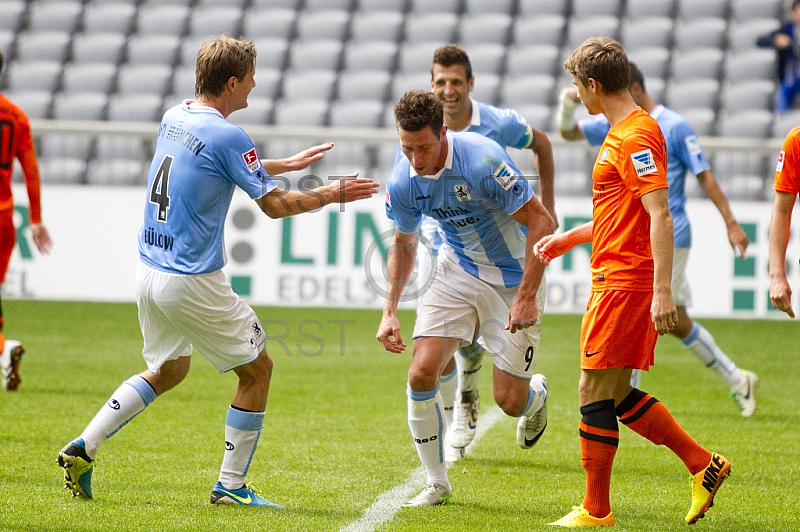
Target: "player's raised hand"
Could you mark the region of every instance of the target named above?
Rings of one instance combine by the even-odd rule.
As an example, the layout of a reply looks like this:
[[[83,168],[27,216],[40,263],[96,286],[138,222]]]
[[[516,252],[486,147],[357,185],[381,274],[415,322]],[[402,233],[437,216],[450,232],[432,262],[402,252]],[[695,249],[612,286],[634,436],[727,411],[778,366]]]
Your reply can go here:
[[[571,247],[563,233],[558,235],[551,234],[544,237],[535,244],[533,248],[534,255],[541,261],[548,265],[555,258],[562,255],[571,249]]]
[[[379,183],[369,178],[359,178],[357,173],[345,176],[329,186],[336,190],[336,198],[334,201],[340,203],[345,203],[369,198],[378,192],[379,187]]]
[[[773,306],[777,309],[785,313],[791,318],[795,317],[791,302],[791,298],[792,292],[789,283],[785,277],[782,279],[771,278],[770,293],[770,298]]]
[[[376,337],[383,345],[387,351],[395,353],[401,353],[405,350],[406,345],[402,340],[400,332],[400,324],[398,319],[394,316],[388,316],[384,314],[381,321]]]
[[[315,146],[314,146],[298,153],[284,160],[284,163],[288,171],[294,171],[304,169],[323,158],[325,152],[333,148],[333,143],[327,143]]]
[[[742,258],[746,258],[746,253],[749,243],[749,239],[746,233],[739,223],[734,221],[727,226],[729,242],[734,250]]]
[[[52,246],[52,241],[46,228],[43,224],[39,223],[34,224],[30,224],[33,240],[39,251],[44,254],[48,254]]]

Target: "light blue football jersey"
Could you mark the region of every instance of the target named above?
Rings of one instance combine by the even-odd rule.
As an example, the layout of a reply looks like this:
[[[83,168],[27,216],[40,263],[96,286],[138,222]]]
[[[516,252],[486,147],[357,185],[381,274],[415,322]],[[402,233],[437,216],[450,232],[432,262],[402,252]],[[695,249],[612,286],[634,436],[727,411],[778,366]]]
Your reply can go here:
[[[423,215],[433,218],[440,228],[443,241],[441,254],[461,267],[468,273],[491,284],[508,287],[520,284],[525,262],[527,230],[510,216],[532,197],[533,191],[504,149],[494,141],[475,133],[452,133],[447,131],[448,152],[444,169],[435,176],[417,176],[405,156],[397,159],[387,186],[386,211],[401,232],[412,233],[418,231]]]
[[[470,99],[472,112],[470,126],[463,131],[478,133],[495,141],[502,146],[507,148],[524,149],[530,145],[533,137],[533,131],[524,118],[513,109],[503,109],[492,106]],[[433,248],[433,253],[437,254],[442,242],[442,237],[438,234],[436,222],[424,216],[421,227],[421,234],[429,240]]]
[[[277,188],[261,164],[254,145],[244,130],[228,121],[216,110],[209,107],[191,106],[186,102],[171,108],[163,116],[149,173],[143,223],[139,232],[139,250],[141,261],[153,268],[170,273],[187,274],[207,273],[221,269],[227,261],[224,249],[224,225],[235,188],[239,186],[254,200]]]
[[[694,175],[710,169],[710,165],[701,148],[697,137],[691,126],[684,118],[674,111],[659,104],[650,114],[658,123],[666,142],[667,156],[667,173],[669,205],[673,219],[674,233],[674,246],[679,247],[691,247],[691,228],[685,208],[687,198],[685,188],[687,171],[691,171]],[[610,128],[609,123],[602,114],[581,120],[578,124],[587,140],[593,146],[601,145]]]

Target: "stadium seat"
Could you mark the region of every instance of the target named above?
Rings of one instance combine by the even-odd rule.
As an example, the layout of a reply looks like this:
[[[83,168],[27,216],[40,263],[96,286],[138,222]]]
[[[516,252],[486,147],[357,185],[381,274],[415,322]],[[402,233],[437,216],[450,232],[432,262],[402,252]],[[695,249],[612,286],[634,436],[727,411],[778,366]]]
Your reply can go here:
[[[517,108],[521,106],[529,104],[546,105],[552,105],[554,101],[555,78],[550,75],[532,75],[511,78],[507,77],[504,81],[501,91],[500,103],[504,107]]]
[[[14,41],[16,36],[14,32],[7,30],[0,30],[0,50],[4,55],[6,57],[11,57],[12,47]]]
[[[725,66],[726,80],[732,82],[738,82],[746,80],[756,79],[773,80],[776,76],[775,53],[772,49],[751,49],[739,53],[729,54],[726,59]]]
[[[73,63],[107,63],[115,65],[121,61],[126,40],[125,35],[120,33],[82,33],[76,35],[73,41],[72,50],[72,59]]]
[[[677,49],[682,52],[698,48],[722,48],[725,40],[728,26],[727,21],[721,18],[716,18],[704,17],[680,22],[676,25],[675,44]]]
[[[277,7],[270,9],[263,9],[252,8],[247,12],[243,18],[243,33],[245,37],[254,41],[260,38],[279,39],[290,39],[294,33],[295,22],[297,18],[297,13],[294,9]]]
[[[197,6],[200,7],[219,7],[217,6],[235,7],[240,9],[244,9],[249,2],[249,0],[197,0]]]
[[[732,12],[731,19],[737,23],[745,23],[750,20],[765,17],[773,18],[780,20],[784,17],[783,0],[736,0],[731,3]]]
[[[336,72],[328,70],[302,70],[298,71],[292,71],[285,73],[283,77],[282,98],[283,102],[295,102],[301,100],[329,100],[333,93],[334,84],[336,80]]]
[[[109,100],[106,119],[114,121],[160,121],[162,113],[163,102],[161,97],[155,94],[123,94],[112,96]],[[169,102],[170,106],[180,103],[179,101]],[[185,98],[190,98],[193,94],[188,94]]]
[[[665,100],[666,87],[666,83],[664,79],[659,77],[651,77],[645,76],[645,87],[648,94],[655,103],[661,103]]]
[[[673,19],[675,14],[675,0],[628,0],[627,3],[626,17],[630,20],[637,20],[653,17],[665,17]]]
[[[390,73],[394,71],[394,66],[398,51],[398,46],[394,43],[386,41],[367,41],[363,42],[350,42],[345,49],[343,69],[348,72],[383,70]],[[433,51],[431,49],[431,60]]]
[[[729,47],[729,51],[733,53],[739,53],[756,48],[756,39],[780,27],[780,20],[776,18],[754,18],[740,22],[732,22],[730,28]]]
[[[432,42],[423,42],[418,44],[406,44],[400,48],[398,72],[404,73],[421,72],[427,72],[429,80],[430,78],[430,71],[434,53],[436,49],[440,46],[440,43]]]
[[[793,128],[800,126],[800,109],[796,109],[794,110],[789,110],[786,112],[777,116],[774,121],[771,133],[772,138],[783,140]]]
[[[720,50],[716,48],[698,48],[682,52],[675,52],[673,55],[672,70],[672,80],[678,82],[697,78],[699,73],[702,73],[702,77],[719,79],[721,70],[724,53]]]
[[[482,102],[492,105],[496,105],[499,101],[499,90],[501,83],[501,78],[499,75],[490,73],[480,73],[477,76],[473,92],[471,93],[472,97]]]
[[[86,179],[88,184],[94,185],[117,186],[128,186],[143,185],[147,183],[148,172],[149,168],[141,160],[125,159],[101,159],[92,161],[88,166]]]
[[[356,0],[357,8],[360,12],[385,11],[392,11],[400,13],[404,13],[406,6],[406,0]]]
[[[589,18],[597,16],[612,16],[617,17],[620,13],[622,2],[621,0],[573,0],[572,5],[572,16],[576,19],[580,19]]]
[[[166,35],[146,34],[144,35],[133,35],[128,39],[127,52],[127,63],[133,65],[163,65],[172,66],[175,62],[181,42],[180,37],[173,35]]]
[[[776,90],[775,83],[765,79],[755,79],[746,81],[732,82],[726,82],[723,89],[724,99],[723,109],[728,112],[734,112],[747,109],[773,109],[773,101]]]
[[[78,64],[69,64],[65,66],[63,72],[62,87],[64,91],[75,92],[83,91],[92,92],[110,93],[112,89],[117,71],[116,65],[108,63],[82,63]]]
[[[209,5],[210,6],[195,7],[192,11],[189,21],[189,29],[188,34],[192,36],[200,36],[209,37],[224,34],[238,37],[241,33],[242,10],[239,6]]]
[[[179,36],[183,35],[186,27],[191,10],[188,6],[184,5],[170,4],[161,5],[157,4],[145,4],[140,10],[136,26],[136,31],[142,35],[148,34],[171,35]]]
[[[333,9],[347,11],[351,10],[354,0],[305,0],[304,5],[305,10],[310,11],[310,10]]]
[[[83,183],[85,177],[87,165],[85,159],[66,156],[63,157],[42,155],[38,157],[39,169],[42,183],[63,184],[76,184]]]
[[[533,17],[549,15],[558,15],[563,18],[567,15],[570,2],[569,0],[519,0],[519,16],[524,17]]]
[[[681,19],[687,21],[702,17],[716,17],[723,18],[727,17],[727,11],[729,0],[704,0],[700,1],[694,0],[678,0],[678,14]]]
[[[17,91],[10,91],[4,92],[5,96],[18,105],[22,107],[28,117],[32,119],[45,119],[50,117],[53,96],[51,91],[41,90],[31,90],[27,88]]]
[[[694,107],[690,108],[682,109],[679,112],[689,123],[695,131],[697,135],[704,136],[712,135],[714,130],[714,124],[716,119],[716,115],[714,111],[707,108]]]
[[[668,50],[671,47],[674,30],[674,23],[673,19],[666,17],[654,17],[634,20],[627,19],[622,29],[620,37],[623,45],[629,54],[633,51],[644,48],[661,47]]]
[[[75,31],[80,21],[80,17],[83,10],[83,4],[79,1],[63,1],[47,2],[35,1],[30,3],[28,14],[28,29],[32,31],[62,31],[70,33]]]
[[[18,61],[11,64],[6,75],[6,81],[8,88],[14,91],[20,91],[32,89],[54,92],[57,86],[62,69],[62,62],[52,61],[32,61],[22,62]]]
[[[628,53],[629,60],[635,63],[637,67],[641,70],[647,80],[652,77],[662,78],[666,78],[668,74],[669,61],[671,56],[669,50],[663,47],[653,47],[647,48],[635,49]]]
[[[366,12],[353,14],[350,31],[351,35],[351,41],[361,42],[366,41],[386,41],[397,42],[400,38],[405,20],[404,13],[397,11],[370,11]]]
[[[172,68],[165,65],[126,65],[119,68],[117,88],[119,94],[132,94],[132,93],[164,95],[170,83],[172,74]]]
[[[683,109],[695,107],[707,108],[712,110],[716,109],[718,97],[720,90],[720,83],[718,80],[709,78],[696,78],[682,81],[673,81],[667,90],[665,97],[667,106],[672,108],[679,112]]]
[[[96,140],[94,156],[95,160],[109,160],[128,159],[146,161],[150,159],[152,155],[152,151],[151,142],[134,136],[104,135]]]
[[[170,94],[166,99],[168,104],[173,102],[176,103],[184,99],[189,99],[194,97],[195,78],[195,67],[186,65],[178,67],[173,70],[172,83]],[[256,90],[260,86],[259,79],[262,69],[256,70]]]
[[[570,53],[587,39],[591,37],[606,36],[616,39],[619,25],[619,20],[616,16],[598,15],[581,19],[570,18],[567,35],[567,44],[568,54]]]
[[[281,38],[257,38],[253,40],[258,50],[257,65],[257,77],[258,75],[258,70],[263,67],[277,69],[282,69],[286,66],[287,58],[287,52],[289,48],[289,42]],[[195,59],[197,52],[197,48],[194,53]],[[194,66],[196,59],[191,62]]]
[[[773,116],[772,111],[751,109],[747,110],[722,114],[719,120],[718,132],[720,136],[725,137],[756,138],[769,138],[771,131]]]
[[[471,45],[482,43],[496,43],[504,45],[508,42],[511,32],[512,17],[504,13],[477,13],[462,16],[459,26],[459,43],[463,46],[468,47]]]
[[[496,75],[500,74],[505,64],[506,46],[495,43],[483,43],[465,47],[469,56],[473,71],[475,75],[480,75],[489,74]]]
[[[516,77],[534,74],[554,74],[556,70],[561,68],[560,50],[556,45],[534,44],[525,46],[517,45],[509,47],[506,62],[506,74],[511,77]]]
[[[464,5],[466,14],[498,14],[496,13],[512,15],[513,14],[514,6],[514,0],[465,0]]]
[[[133,28],[137,11],[135,3],[123,3],[119,2],[109,3],[103,3],[91,2],[86,5],[84,13],[82,29],[84,33],[108,33],[113,32],[127,35]]]
[[[360,100],[358,101],[334,102],[331,107],[330,112],[330,125],[333,127],[350,127],[373,128],[379,127],[381,123],[383,110],[383,104],[381,100]]]
[[[276,104],[274,112],[274,122],[276,125],[289,126],[321,126],[325,124],[328,110],[328,103],[327,99],[317,99],[313,100],[300,100],[288,102],[282,100]],[[281,156],[286,156],[285,152]]]
[[[431,82],[430,72],[419,71],[410,73],[397,73],[394,77],[391,86],[391,95],[389,103],[393,106],[406,91],[414,89],[427,90],[431,88],[430,82]]]
[[[514,110],[524,118],[530,126],[543,131],[548,131],[552,130],[552,119],[553,107],[548,105],[544,105],[533,103],[531,104],[524,104],[514,108]]]
[[[0,30],[5,30],[15,32],[19,29],[22,21],[22,17],[25,10],[26,4],[23,0],[6,0],[0,3]]]
[[[16,60],[25,62],[32,61],[50,61],[65,62],[68,53],[71,34],[67,32],[45,31],[35,31],[31,32],[23,32],[18,34],[16,46],[17,50]]]
[[[251,95],[271,100],[277,99],[280,95],[281,84],[283,79],[283,73],[281,70],[272,68],[258,68],[255,75],[256,87],[252,90]]]
[[[251,9],[257,9],[286,8],[296,10],[300,10],[301,0],[252,0]]]
[[[293,43],[289,50],[289,60],[288,65],[289,69],[294,71],[305,70],[325,70],[338,71],[343,47],[341,41],[330,39],[321,39],[319,40],[310,40]]]
[[[297,18],[296,38],[300,40],[315,40],[326,39],[344,41],[350,17],[349,11],[341,10],[326,9],[317,11],[304,11]]]
[[[460,0],[439,0],[435,2],[428,0],[409,0],[409,13],[446,13],[457,14],[460,10]]]
[[[426,42],[435,41],[445,43],[455,42],[458,20],[458,16],[450,12],[438,12],[434,13],[411,14],[406,18],[405,39],[407,44],[412,46],[420,42]]]
[[[263,97],[251,96],[248,99],[248,107],[237,111],[231,114],[228,119],[233,123],[241,126],[250,125],[266,125],[271,122],[274,103],[272,99]]]
[[[564,39],[566,31],[566,19],[559,15],[542,15],[528,18],[517,18],[513,28],[513,44],[517,46],[526,46],[536,44],[552,45],[560,47]]]
[[[340,77],[337,91],[338,97],[338,101],[370,100],[385,101],[389,91],[389,86],[391,82],[391,74],[385,70],[365,70],[354,72],[343,72]]]

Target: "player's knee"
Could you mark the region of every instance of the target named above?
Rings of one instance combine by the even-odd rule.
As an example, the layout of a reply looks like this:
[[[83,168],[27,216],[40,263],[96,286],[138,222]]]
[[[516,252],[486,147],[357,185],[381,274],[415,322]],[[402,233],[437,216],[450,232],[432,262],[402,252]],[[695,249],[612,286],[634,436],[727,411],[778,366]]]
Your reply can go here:
[[[409,369],[408,374],[408,384],[411,389],[415,391],[429,391],[435,389],[438,382],[439,377],[438,373],[435,369],[412,365]]]

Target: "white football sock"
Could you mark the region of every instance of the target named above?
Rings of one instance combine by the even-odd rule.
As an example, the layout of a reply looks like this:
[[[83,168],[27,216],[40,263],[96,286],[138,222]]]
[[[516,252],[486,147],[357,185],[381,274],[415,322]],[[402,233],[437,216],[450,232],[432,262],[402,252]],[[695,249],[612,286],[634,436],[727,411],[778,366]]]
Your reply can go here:
[[[458,383],[458,370],[455,365],[451,374],[440,376],[440,392],[442,397],[444,414],[446,424],[445,431],[452,425],[454,412],[454,405],[456,398]]]
[[[476,340],[474,343],[466,347],[458,349],[456,356],[456,360],[459,371],[459,393],[469,392],[477,389],[480,373],[485,352],[485,349]]]
[[[539,374],[534,374],[530,381],[528,400],[526,407],[524,409],[517,417],[529,416],[539,411],[543,405],[547,396],[547,390],[542,382],[543,375]]]
[[[80,437],[85,442],[85,451],[90,458],[94,459],[100,445],[146,408],[156,397],[156,392],[144,378],[138,375],[134,375],[127,380],[114,392],[109,400],[98,412],[83,432]]]
[[[227,489],[238,489],[244,485],[247,473],[261,433],[265,412],[252,412],[241,410],[231,406],[227,412],[225,431],[225,452],[219,478],[219,482]]]
[[[433,483],[450,488],[444,457],[443,441],[444,437],[444,430],[443,405],[438,386],[434,390],[426,392],[415,392],[407,387],[408,403],[408,424],[420,459],[425,467],[429,483]]]
[[[717,345],[712,335],[703,327],[699,323],[695,322],[692,331],[686,338],[682,340],[682,344],[708,367],[713,369],[728,383],[729,387],[735,388],[743,382],[744,376],[740,369],[728,357]]]

